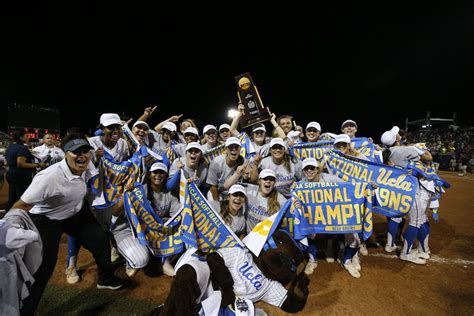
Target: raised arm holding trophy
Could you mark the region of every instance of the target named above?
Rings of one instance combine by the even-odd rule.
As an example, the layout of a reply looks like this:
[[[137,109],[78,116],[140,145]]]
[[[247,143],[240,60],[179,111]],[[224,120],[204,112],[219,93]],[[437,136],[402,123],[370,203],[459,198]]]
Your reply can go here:
[[[238,96],[239,100],[245,107],[245,113],[240,120],[241,128],[245,128],[254,125],[271,119],[271,114],[268,108],[264,107],[256,86],[255,86],[251,77],[250,73],[245,73],[235,77],[235,81],[237,85],[238,91]]]

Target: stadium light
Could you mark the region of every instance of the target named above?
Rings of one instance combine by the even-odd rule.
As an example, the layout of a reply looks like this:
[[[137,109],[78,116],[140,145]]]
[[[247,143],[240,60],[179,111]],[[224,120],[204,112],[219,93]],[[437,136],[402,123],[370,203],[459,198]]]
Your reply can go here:
[[[228,111],[228,117],[233,119],[234,118],[238,115],[239,112],[237,111],[239,110],[231,109],[229,110]]]

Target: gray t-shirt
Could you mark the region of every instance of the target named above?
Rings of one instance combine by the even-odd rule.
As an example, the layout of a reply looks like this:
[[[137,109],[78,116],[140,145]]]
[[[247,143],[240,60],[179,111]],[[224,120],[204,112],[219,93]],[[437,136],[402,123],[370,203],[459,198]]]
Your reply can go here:
[[[402,167],[404,168],[412,161],[418,161],[420,158],[419,154],[413,146],[394,146],[389,149],[391,153],[389,157],[389,160],[396,166]]]
[[[156,214],[162,218],[166,220],[170,218],[176,214],[181,208],[180,204],[179,199],[170,192],[153,192],[152,197],[150,202]]]
[[[194,174],[195,171],[187,166],[186,163],[186,157],[182,157],[180,158],[175,160],[171,166],[169,173],[169,176],[171,179],[178,170],[177,166],[177,162],[180,161],[182,162],[184,166],[182,169],[186,178],[191,178]],[[208,168],[206,164],[207,163],[202,162],[198,164],[197,173],[197,177],[198,179],[194,182],[199,188],[201,185],[206,183],[206,181],[208,173]]]
[[[238,236],[246,233],[246,222],[245,217],[242,210],[240,210],[238,214],[234,216],[234,215],[230,214],[232,221],[230,224],[226,222],[226,223],[233,232]],[[220,202],[214,201],[209,201],[210,204],[215,211],[218,212],[221,217],[223,217],[221,211]],[[223,220],[225,220],[224,217]]]
[[[248,233],[260,222],[266,219],[272,215],[268,210],[268,197],[263,197],[259,192],[259,186],[250,184],[247,184],[246,187],[247,201],[246,224]],[[280,210],[286,202],[287,200],[282,194],[278,193],[277,199],[280,205]]]
[[[270,156],[263,159],[260,163],[259,170],[266,169],[270,169],[275,172],[277,177],[275,187],[281,194],[287,198],[291,197],[290,196],[291,186],[293,183],[302,179],[302,165],[301,161],[297,160],[296,163],[290,160],[290,166],[291,172],[288,171],[283,163],[279,165],[274,163],[271,156]]]
[[[149,141],[147,138],[146,145],[149,147],[155,152],[159,154],[161,154],[165,153],[167,149],[170,145],[170,143],[166,143],[163,139],[163,138],[162,134],[152,130],[150,130],[149,135]]]
[[[186,155],[186,148],[187,144],[183,143],[180,143],[173,146],[175,152],[178,157],[185,157]]]
[[[228,190],[225,190],[224,186],[224,182],[236,171],[237,165],[233,167],[229,167],[226,162],[226,155],[221,155],[212,160],[209,166],[209,171],[207,179],[207,184],[212,185],[217,185],[219,194],[221,195],[221,197],[227,196]]]

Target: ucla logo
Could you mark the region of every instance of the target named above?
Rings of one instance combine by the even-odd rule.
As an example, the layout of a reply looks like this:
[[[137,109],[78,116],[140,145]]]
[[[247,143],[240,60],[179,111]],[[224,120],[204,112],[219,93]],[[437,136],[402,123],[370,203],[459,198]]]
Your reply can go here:
[[[251,283],[257,291],[261,289],[262,285],[260,281],[257,281],[262,278],[262,274],[257,274],[255,275],[251,272],[253,268],[254,267],[248,263],[250,262],[245,261],[243,265],[239,267],[239,271],[241,275]]]

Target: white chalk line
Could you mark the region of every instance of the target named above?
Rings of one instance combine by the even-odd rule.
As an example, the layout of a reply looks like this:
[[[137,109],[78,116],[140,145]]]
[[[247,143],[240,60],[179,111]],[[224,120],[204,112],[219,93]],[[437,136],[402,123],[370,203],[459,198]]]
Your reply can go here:
[[[463,266],[474,265],[474,261],[467,260],[461,259],[453,259],[443,258],[439,256],[435,255],[430,255],[430,259],[427,260],[427,262],[432,262],[440,264],[461,265]],[[396,255],[392,255],[380,253],[370,253],[369,256],[375,257],[379,257],[393,259],[398,259],[400,258]]]

